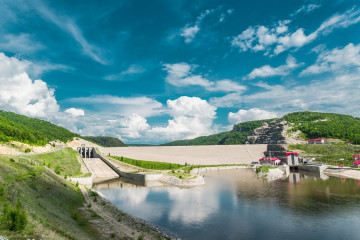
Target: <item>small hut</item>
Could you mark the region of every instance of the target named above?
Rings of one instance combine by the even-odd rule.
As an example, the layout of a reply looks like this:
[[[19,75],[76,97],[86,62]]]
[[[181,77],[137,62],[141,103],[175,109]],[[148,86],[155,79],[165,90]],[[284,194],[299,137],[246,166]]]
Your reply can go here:
[[[292,166],[298,166],[299,164],[299,160],[298,153],[296,152],[287,152],[286,155],[286,159],[285,161],[287,165]]]
[[[264,158],[259,159],[260,164],[263,165],[278,165],[282,162],[281,161],[279,158],[271,157],[273,158],[268,157],[264,157]]]
[[[360,155],[358,154],[353,156],[354,160],[355,161],[360,160]]]
[[[353,167],[355,168],[359,168],[360,166],[360,160],[355,161],[353,163]]]

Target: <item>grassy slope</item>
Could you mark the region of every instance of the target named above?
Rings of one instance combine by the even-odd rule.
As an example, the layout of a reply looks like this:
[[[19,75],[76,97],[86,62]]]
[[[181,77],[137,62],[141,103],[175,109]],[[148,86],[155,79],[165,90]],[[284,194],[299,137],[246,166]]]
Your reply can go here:
[[[288,145],[289,150],[299,151],[301,152],[301,156],[309,158],[315,158],[315,161],[323,162],[328,164],[337,165],[342,164],[345,166],[352,166],[353,160],[352,156],[355,154],[360,154],[360,146],[358,145],[337,144],[325,145],[312,145],[303,144],[299,145]],[[338,160],[343,159],[345,160]]]
[[[58,151],[51,152],[46,154],[35,154],[23,155],[19,156],[19,161],[30,164],[34,165],[47,166],[55,171],[59,172],[59,175],[76,176],[81,174],[80,170],[81,166],[77,159],[79,153],[70,148],[65,148]]]
[[[28,117],[10,112],[0,111],[0,136],[8,136],[8,140],[4,137],[0,140],[4,141],[13,140],[35,145],[44,145],[49,142],[55,140],[59,140],[65,142],[72,139],[74,136],[78,136],[77,134],[73,133],[66,129],[55,125],[49,122],[33,118]]]
[[[312,138],[330,138],[339,139],[357,144],[360,144],[360,119],[347,115],[329,113],[309,112],[294,112],[296,113],[291,113],[284,116],[284,120],[294,124],[293,131],[297,131],[298,130],[302,131],[303,135],[305,139]]]
[[[162,146],[176,146],[199,145],[217,145],[240,144],[244,144],[248,135],[255,129],[261,126],[263,122],[269,122],[275,119],[268,119],[264,120],[260,120],[245,122],[234,125],[233,130],[227,132],[223,132],[216,134],[208,136],[202,136],[194,139],[186,140],[180,140],[164,144]]]
[[[20,199],[25,209],[28,216],[29,223],[23,233],[16,233],[3,230],[0,230],[1,235],[5,236],[10,239],[95,239],[88,233],[90,230],[87,220],[83,219],[79,207],[83,206],[84,199],[80,191],[72,185],[67,183],[61,178],[50,171],[46,167],[30,165],[24,162],[20,162],[21,157],[11,157],[15,162],[10,161],[10,157],[4,156],[0,156],[0,183],[4,188],[4,195],[0,197],[0,205],[1,213],[4,202],[12,203]],[[43,154],[44,158],[52,158],[46,154]]]
[[[122,142],[122,141],[117,138],[112,137],[100,136],[84,136],[86,137],[81,137],[84,139],[99,145],[105,147],[126,147],[127,145]]]
[[[159,170],[173,170],[178,169],[182,167],[185,165],[167,163],[161,162],[148,161],[140,160],[136,160],[128,158],[115,156],[111,156],[111,158],[131,165],[146,169]]]

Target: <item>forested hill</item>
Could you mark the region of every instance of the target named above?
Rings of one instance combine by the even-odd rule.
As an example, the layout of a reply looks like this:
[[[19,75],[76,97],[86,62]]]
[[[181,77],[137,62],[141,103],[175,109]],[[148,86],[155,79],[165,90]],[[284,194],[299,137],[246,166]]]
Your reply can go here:
[[[51,123],[46,121],[28,117],[10,112],[0,111],[0,142],[8,142],[12,140],[33,145],[43,146],[50,142],[54,140],[59,140],[66,143],[67,141],[71,140],[75,137],[80,137],[97,144],[106,147],[117,147],[126,145],[117,138],[109,137],[82,137],[77,134],[70,131],[64,128]]]
[[[264,120],[260,120],[245,122],[234,125],[233,130],[212,135],[208,136],[202,136],[194,139],[184,140],[180,140],[167,143],[162,146],[176,146],[199,145],[222,145],[237,144],[241,144],[245,143],[247,136],[255,129],[262,126],[262,122],[270,122],[275,119],[266,119]]]
[[[0,111],[0,141],[5,142],[12,140],[21,142],[33,145],[44,145],[49,142],[54,140],[58,140],[66,142],[74,137],[78,135],[64,128],[55,125],[49,122],[33,118],[28,117],[10,112]]]
[[[360,144],[360,119],[352,116],[340,114],[313,112],[306,111],[302,112],[296,112],[288,114],[282,117],[291,127],[291,131],[295,131],[299,130],[303,133],[299,135],[305,140],[313,138],[329,138],[342,140],[356,144]],[[176,141],[163,144],[165,146],[197,145],[214,145],[237,144],[244,144],[246,141],[246,137],[255,129],[261,126],[263,122],[269,122],[276,119],[268,119],[266,120],[252,121],[240,123],[236,125],[234,125],[233,130],[208,136],[203,136],[193,139]]]
[[[126,147],[127,145],[122,142],[122,141],[117,138],[112,137],[100,136],[86,136],[81,138],[92,142],[104,147]]]
[[[300,130],[302,132],[305,139],[314,138],[329,138],[338,139],[356,144],[360,144],[360,119],[358,118],[347,115],[328,113],[310,112],[307,111],[303,112],[297,112],[288,114],[283,117],[283,119],[292,124],[292,131]]]

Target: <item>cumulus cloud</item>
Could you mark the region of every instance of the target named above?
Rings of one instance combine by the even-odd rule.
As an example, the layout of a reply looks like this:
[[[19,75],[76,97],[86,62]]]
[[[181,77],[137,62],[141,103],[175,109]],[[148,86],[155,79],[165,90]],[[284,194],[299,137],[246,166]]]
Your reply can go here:
[[[150,127],[145,118],[137,114],[132,114],[121,120],[120,121],[120,126],[122,126],[121,132],[123,137],[128,138],[138,138],[145,133],[146,130],[150,129]]]
[[[31,63],[27,61],[23,61],[13,57],[7,57],[4,53],[0,53],[0,107],[3,109],[34,117],[45,117],[49,115],[57,113],[59,110],[59,105],[58,105],[54,95],[54,90],[50,89],[45,82],[39,79],[37,80],[32,80],[26,71]]]
[[[245,110],[241,109],[237,112],[233,113],[234,112],[229,112],[228,116],[228,120],[230,124],[236,124],[242,122],[250,121],[255,120],[269,119],[277,117],[277,113],[264,110],[263,110],[256,108],[251,108],[253,109]]]
[[[332,71],[340,71],[338,70],[344,71],[352,67],[360,67],[360,44],[356,45],[350,43],[343,48],[335,48],[331,50],[324,50],[319,54],[315,63],[307,68],[301,72],[301,75],[318,74],[325,72]]]
[[[191,86],[199,86],[203,87],[207,90],[210,91],[239,92],[243,91],[247,88],[231,80],[225,79],[217,81],[210,81],[202,76],[196,74],[192,74],[192,71],[197,67],[186,63],[177,63],[175,64],[164,64],[165,70],[169,73],[166,77],[166,81],[170,84],[178,87]]]
[[[156,135],[169,140],[188,139],[200,136],[209,134],[214,133],[214,129],[212,129],[213,121],[216,115],[216,107],[212,106],[208,102],[197,97],[189,97],[183,96],[179,98],[174,100],[168,100],[167,105],[169,109],[168,112],[173,119],[168,120],[168,125],[165,127],[156,127],[152,128],[149,132]]]
[[[263,50],[265,55],[272,54],[279,54],[291,48],[299,48],[311,42],[320,36],[328,34],[337,28],[345,28],[356,23],[360,22],[360,9],[352,8],[340,14],[338,12],[326,20],[313,32],[308,35],[305,34],[305,31],[302,27],[292,32],[288,32],[288,25],[292,22],[289,20],[280,21],[270,27],[262,26],[250,26],[240,34],[232,38],[231,45],[237,48],[243,52],[250,50],[255,52]]]
[[[70,109],[66,109],[65,112],[75,117],[79,116],[83,116],[85,115],[85,111],[82,109],[72,108],[68,108]]]
[[[248,79],[252,79],[260,77],[263,78],[265,77],[282,76],[288,75],[290,71],[302,65],[297,63],[295,58],[291,56],[289,56],[286,61],[286,64],[275,68],[270,66],[271,65],[265,65],[259,68],[256,68],[250,73],[247,76]]]

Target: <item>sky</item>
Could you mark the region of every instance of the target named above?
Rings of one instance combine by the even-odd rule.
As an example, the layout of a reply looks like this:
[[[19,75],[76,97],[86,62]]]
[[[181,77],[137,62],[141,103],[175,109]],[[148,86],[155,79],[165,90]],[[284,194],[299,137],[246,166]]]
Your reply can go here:
[[[180,139],[187,139],[229,130],[238,122],[278,117],[291,112],[303,110],[340,113],[360,117],[360,5],[358,0],[272,0],[221,1],[209,0],[112,0],[61,1],[31,0],[0,0],[0,109],[50,121],[82,135],[110,136],[117,137],[127,143],[141,143],[158,144]]]

